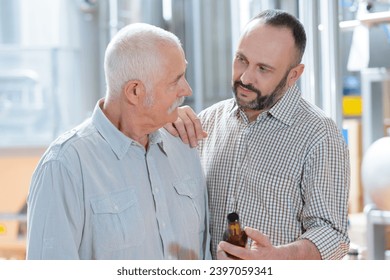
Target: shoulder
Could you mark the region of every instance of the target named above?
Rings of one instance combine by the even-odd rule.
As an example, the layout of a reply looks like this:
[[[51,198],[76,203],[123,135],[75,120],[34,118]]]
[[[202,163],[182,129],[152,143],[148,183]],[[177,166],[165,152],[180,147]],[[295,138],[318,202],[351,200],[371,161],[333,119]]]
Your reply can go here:
[[[173,169],[177,171],[176,174],[182,174],[186,177],[196,177],[203,176],[200,159],[197,148],[192,148],[187,144],[183,143],[180,137],[176,137],[172,135],[163,128],[160,130],[162,141],[162,148],[168,159],[168,161]]]
[[[163,128],[159,129],[159,130],[163,143],[163,145],[164,149],[168,149],[170,150],[174,149],[180,153],[189,154],[196,153],[196,149],[192,148],[187,144],[183,143],[180,137],[178,137],[174,136],[167,131]]]
[[[198,114],[200,115],[208,115],[232,110],[235,106],[235,102],[233,98],[225,100],[216,103],[203,110]]]
[[[188,144],[184,144],[181,140],[180,137],[176,137],[172,135],[163,128],[159,130],[163,143],[163,150],[165,154],[172,169],[176,175],[178,180],[187,180],[192,179],[198,183],[202,183],[205,190],[205,181],[204,174],[202,168],[199,154],[197,148],[191,148]]]
[[[76,127],[65,132],[56,138],[50,145],[44,155],[42,160],[43,162],[54,161],[58,161],[66,159],[68,157],[72,157],[77,156],[78,143],[84,139],[85,139],[95,131],[94,127],[89,119],[84,122]]]
[[[182,168],[200,164],[200,160],[197,148],[191,148],[189,144],[183,143],[180,137],[173,136],[163,128],[159,129],[163,143],[163,149],[164,151],[170,159],[177,163],[181,163]]]
[[[226,116],[230,115],[237,107],[234,98],[230,98],[232,99],[229,99],[218,102],[203,110],[199,113],[199,117],[203,123],[210,121],[210,120],[219,119]]]
[[[309,102],[304,99],[303,98],[299,104],[299,109],[296,114],[296,122],[308,136],[310,135],[312,140],[316,143],[320,143],[333,146],[335,145],[341,147],[346,148],[346,144],[340,129],[332,118],[326,116],[325,112],[316,106]]]
[[[299,109],[297,112],[296,119],[299,121],[304,122],[307,127],[315,130],[324,131],[322,132],[338,130],[337,126],[334,120],[327,116],[326,116],[325,112],[315,105],[302,98],[299,104]]]

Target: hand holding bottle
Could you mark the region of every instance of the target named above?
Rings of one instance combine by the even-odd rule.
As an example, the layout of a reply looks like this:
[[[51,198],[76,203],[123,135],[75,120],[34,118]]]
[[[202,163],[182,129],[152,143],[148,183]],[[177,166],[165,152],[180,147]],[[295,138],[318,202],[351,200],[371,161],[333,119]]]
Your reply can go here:
[[[244,248],[239,246],[236,246],[222,240],[218,245],[217,252],[217,259],[222,260],[240,259],[247,260],[283,260],[292,259],[296,260],[311,259],[321,259],[321,256],[316,246],[310,240],[304,239],[299,240],[286,244],[277,246],[273,246],[268,236],[256,229],[248,227],[244,228],[247,237],[251,239],[251,245]]]
[[[247,259],[245,260],[254,259],[274,259],[269,254],[277,248],[272,245],[267,235],[262,234],[261,232],[255,229],[249,227],[245,227],[244,233],[246,238],[251,238],[252,242],[250,246],[240,246],[234,245],[228,241],[221,241],[218,246],[217,251],[217,259],[221,260],[238,259]]]

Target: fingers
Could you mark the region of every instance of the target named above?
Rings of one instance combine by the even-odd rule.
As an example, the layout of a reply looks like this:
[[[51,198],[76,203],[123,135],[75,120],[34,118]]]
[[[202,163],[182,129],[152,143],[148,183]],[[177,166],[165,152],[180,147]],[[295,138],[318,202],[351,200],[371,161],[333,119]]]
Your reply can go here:
[[[190,143],[190,147],[195,147],[198,145],[198,141],[203,139],[203,138],[207,137],[207,133],[203,130],[200,119],[199,119],[194,111],[188,106],[183,106],[178,109],[179,119],[174,124],[181,138],[184,143]]]
[[[217,259],[220,260],[228,260],[230,259],[227,255],[225,251],[219,246],[221,245],[218,245],[217,250]]]
[[[164,125],[164,127],[168,132],[174,136],[177,136],[175,137],[179,136],[179,134],[174,125],[175,124],[170,123],[166,123],[168,124]]]
[[[194,126],[195,136],[197,140],[202,140],[202,139],[207,137],[207,132],[203,130],[200,119],[196,116],[193,118],[190,119],[193,121]]]
[[[181,114],[180,116],[184,129],[182,130],[180,135],[184,143],[184,139],[186,139],[187,143],[189,142],[191,147],[196,147],[198,143],[198,141],[196,131],[196,127],[202,126],[200,125],[200,121],[196,116],[189,114],[186,112],[185,114]]]
[[[199,119],[194,111],[188,106],[183,106],[178,108],[178,119],[172,124],[166,124],[164,127],[169,133],[175,136],[179,136],[185,144],[190,144],[191,147],[195,147],[198,145],[198,141],[203,139],[203,138],[207,137],[207,133],[203,130],[200,119]]]
[[[275,247],[273,247],[268,236],[255,229],[249,227],[245,227],[245,231],[247,235],[252,241],[251,246],[246,247],[246,248],[233,245],[229,243],[222,241],[218,244],[217,253],[217,259],[222,260],[240,259],[245,260],[276,259],[275,251]]]
[[[252,247],[260,245],[261,246],[271,246],[271,243],[269,237],[261,232],[259,230],[248,227],[245,227],[245,232],[250,239],[252,239]]]
[[[250,251],[246,248],[234,245],[224,241],[222,241],[218,244],[217,251],[217,259],[225,260],[238,259],[249,259],[249,255]]]
[[[185,144],[189,144],[189,141],[187,132],[184,122],[183,124],[183,120],[179,117],[173,124],[174,129],[175,127],[176,132],[181,139]]]

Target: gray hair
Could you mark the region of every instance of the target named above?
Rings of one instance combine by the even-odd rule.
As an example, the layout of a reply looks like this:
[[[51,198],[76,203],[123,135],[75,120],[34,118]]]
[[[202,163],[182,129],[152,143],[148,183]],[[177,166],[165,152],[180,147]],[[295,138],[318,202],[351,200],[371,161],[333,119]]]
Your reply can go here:
[[[147,88],[151,86],[154,77],[160,71],[161,63],[161,55],[160,48],[161,44],[168,44],[182,48],[180,41],[176,35],[161,28],[151,25],[143,23],[135,23],[126,26],[119,31],[112,39],[108,45],[105,54],[104,64],[105,76],[107,87],[106,96],[118,97],[127,81],[132,80],[139,80],[143,82]]]

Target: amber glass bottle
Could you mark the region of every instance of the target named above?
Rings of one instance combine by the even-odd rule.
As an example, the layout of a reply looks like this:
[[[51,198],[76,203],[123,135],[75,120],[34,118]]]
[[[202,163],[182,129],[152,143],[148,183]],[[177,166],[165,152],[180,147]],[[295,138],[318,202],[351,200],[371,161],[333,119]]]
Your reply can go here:
[[[234,212],[228,214],[227,217],[228,224],[223,236],[223,240],[237,246],[245,247],[247,242],[247,236],[245,232],[241,227],[238,214]]]

